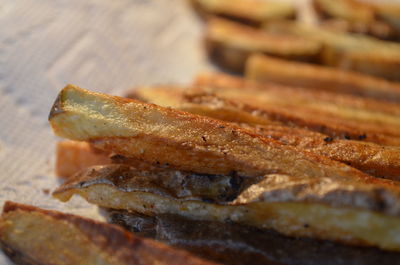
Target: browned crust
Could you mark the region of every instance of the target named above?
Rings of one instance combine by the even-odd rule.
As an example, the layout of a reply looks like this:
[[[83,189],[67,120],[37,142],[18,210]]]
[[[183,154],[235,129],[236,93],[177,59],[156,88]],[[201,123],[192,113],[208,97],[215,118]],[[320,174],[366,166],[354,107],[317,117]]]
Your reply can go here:
[[[1,231],[0,238],[6,233],[15,233],[11,231],[6,231],[4,224],[8,219],[10,213],[22,214],[20,218],[24,218],[24,214],[36,213],[43,218],[43,225],[57,220],[65,222],[67,230],[67,224],[79,229],[90,241],[90,243],[97,247],[103,252],[108,252],[122,264],[154,264],[154,262],[159,262],[159,264],[214,264],[212,263],[198,259],[181,250],[176,250],[157,242],[147,239],[139,238],[117,226],[98,222],[90,219],[55,211],[45,210],[31,206],[7,201],[4,206],[1,222],[3,226]],[[26,260],[34,262],[33,264],[40,264],[35,257],[35,253],[22,253],[13,246],[10,245],[2,239],[4,246],[8,247],[7,253],[11,253],[23,256],[22,260]],[[27,230],[25,231],[20,231],[17,233],[28,233],[31,231]],[[31,229],[36,229],[32,226]],[[41,261],[46,264],[46,261]]]
[[[352,166],[373,176],[387,178],[395,180],[400,180],[400,148],[396,147],[384,146],[358,141],[334,139],[326,135],[299,128],[295,128],[277,125],[254,126],[253,128],[256,132],[279,141],[286,144],[295,146],[301,149],[307,150],[317,154],[325,156]],[[242,124],[241,126],[247,126]]]
[[[273,86],[265,86],[260,87],[252,82],[248,82],[242,79],[220,74],[212,74],[208,75],[202,75],[195,80],[195,85],[200,85],[208,89],[196,89],[192,94],[187,97],[190,102],[198,103],[202,102],[205,103],[210,100],[217,97],[222,104],[228,104],[235,105],[245,111],[250,112],[257,116],[264,117],[268,120],[272,120],[279,121],[285,124],[298,126],[321,132],[329,135],[333,137],[340,137],[357,140],[366,139],[364,140],[386,145],[400,145],[399,132],[394,125],[366,120],[362,121],[357,119],[353,119],[348,115],[345,117],[339,117],[333,113],[324,112],[324,108],[323,101],[318,103],[321,99],[321,97],[314,96],[315,102],[319,104],[313,106],[319,108],[319,113],[314,110],[293,101],[287,101],[290,107],[283,105],[267,103],[263,103],[262,94],[267,98]],[[285,102],[288,97],[294,97],[296,93],[303,94],[304,99],[311,101],[310,96],[318,94],[301,91],[296,92],[292,89],[285,92],[285,87],[276,88],[272,90],[275,96],[281,94],[280,101]],[[353,106],[363,112],[366,106],[362,106],[366,101],[359,98],[362,108]],[[399,109],[393,108],[387,112],[397,112]],[[395,115],[390,115],[392,119],[397,119]],[[235,94],[229,94],[231,89]],[[374,107],[374,103],[367,106]],[[332,100],[336,99],[333,94]],[[382,105],[378,103],[375,107]],[[308,94],[305,98],[304,93]],[[337,113],[340,114],[339,108]]]
[[[256,81],[265,82],[273,82],[285,85],[295,86],[299,89],[304,88],[314,89],[312,97],[324,96],[324,93],[319,93],[319,91],[328,91],[336,93],[350,94],[363,97],[396,102],[400,102],[400,83],[392,82],[379,78],[361,74],[356,72],[346,71],[338,69],[315,65],[297,62],[293,62],[267,56],[261,54],[251,55],[246,64],[246,78]],[[355,103],[360,102],[359,105],[364,105],[366,108],[384,111],[388,105],[393,109],[399,109],[398,105],[383,104],[378,102],[357,99],[353,97],[347,100]],[[343,101],[343,97],[330,94],[325,94],[335,102],[335,99]]]

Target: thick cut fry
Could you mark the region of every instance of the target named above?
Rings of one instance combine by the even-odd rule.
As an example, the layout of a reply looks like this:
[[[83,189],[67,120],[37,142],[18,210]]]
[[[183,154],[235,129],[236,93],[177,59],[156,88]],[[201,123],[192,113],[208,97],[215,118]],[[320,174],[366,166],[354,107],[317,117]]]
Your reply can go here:
[[[323,134],[303,129],[277,125],[265,125],[263,126],[255,126],[253,129],[258,133],[266,137],[270,137],[283,143],[297,147],[297,148],[307,150],[316,154],[325,156],[352,166],[366,173],[377,177],[381,177],[396,180],[400,180],[400,147],[383,146],[359,141],[334,139]]]
[[[220,15],[231,18],[250,23],[250,24],[259,25],[266,21],[273,19],[291,18],[295,16],[295,8],[293,4],[276,1],[248,0],[194,0],[195,6],[207,14]]]
[[[71,141],[62,141],[57,143],[56,150],[56,160],[55,171],[57,176],[63,178],[67,178],[79,171],[90,166],[99,165],[110,164],[111,162],[108,152],[101,151],[94,148],[89,144],[85,142]]]
[[[209,21],[207,26],[206,39],[210,56],[220,65],[234,71],[243,71],[244,65],[247,58],[251,53],[259,52],[285,58],[292,59],[310,61],[315,61],[321,49],[320,42],[292,35],[275,34],[270,34],[261,30],[229,21],[215,18]]]
[[[98,222],[81,217],[54,211],[45,210],[31,206],[10,202],[6,202],[0,222],[0,242],[4,252],[18,264],[53,264],[72,265],[105,264],[119,265],[126,264],[150,265],[155,264],[215,264],[195,257],[184,251],[177,250],[152,240],[139,238],[117,226]]]
[[[352,70],[396,81],[400,80],[400,76],[397,70],[400,63],[400,44],[393,42],[378,40],[371,37],[330,31],[297,23],[283,22],[276,22],[272,23],[267,23],[264,27],[265,31],[271,34],[273,33],[286,34],[289,36],[295,36],[314,41],[323,45],[324,47],[320,56],[320,62],[326,65],[333,66],[347,70]]]
[[[386,145],[399,145],[399,120],[397,116],[399,109],[397,104],[384,103],[368,99],[357,98],[324,92],[301,91],[292,88],[275,85],[260,85],[242,79],[220,74],[204,74],[199,76],[195,82],[196,88],[191,95],[186,97],[193,103],[210,102],[225,101],[219,104],[231,104],[254,115],[267,120],[278,121],[290,125],[295,125],[324,133],[334,137],[343,137],[347,139],[364,140]],[[230,103],[226,103],[227,98]]]
[[[383,251],[376,248],[348,246],[331,242],[306,238],[295,238],[283,236],[271,230],[261,230],[250,227],[232,223],[226,223],[207,221],[191,220],[174,215],[147,216],[142,214],[120,210],[108,210],[110,222],[120,225],[130,230],[144,235],[187,250],[202,257],[211,259],[229,265],[237,265],[250,264],[254,265],[277,264],[292,264],[313,265],[317,264],[330,265],[346,264],[351,265],[361,264],[366,265],[396,265],[400,259],[400,253]]]
[[[242,176],[253,177],[260,176],[270,173],[285,173],[296,176],[328,177],[371,179],[368,175],[338,162],[290,147],[273,140],[265,138],[236,126],[220,121],[129,99],[117,97],[91,92],[69,85],[61,91],[54,105],[49,118],[52,128],[57,135],[75,140],[81,140],[90,141],[95,147],[129,157],[138,158],[148,162],[155,163],[168,164],[179,169],[200,173],[219,174],[229,174],[233,171]]]
[[[133,189],[127,190],[125,185],[121,185],[117,182],[95,179],[91,181],[87,175],[82,175],[80,183],[78,178],[73,181],[69,181],[53,193],[54,197],[66,202],[75,194],[79,194],[90,202],[106,208],[129,210],[149,215],[176,214],[191,219],[223,222],[227,220],[264,229],[272,228],[286,235],[313,237],[344,242],[351,244],[370,245],[389,250],[400,250],[400,195],[398,186],[390,185],[384,180],[377,179],[374,184],[364,180],[355,181],[344,179],[295,177],[273,174],[264,177],[261,182],[251,185],[238,195],[234,202],[222,204],[210,203],[197,200],[185,200],[163,196],[161,192],[154,192],[152,184],[147,192]]]
[[[310,151],[350,165],[368,174],[380,177],[399,180],[400,176],[400,149],[397,147],[383,146],[361,141],[334,139],[325,134],[314,132],[309,130],[281,125],[254,115],[227,101],[219,100],[217,102],[215,97],[209,97],[203,101],[197,101],[198,103],[185,102],[185,95],[183,91],[177,90],[173,91],[168,87],[156,87],[152,88],[139,89],[137,94],[146,95],[139,98],[145,102],[154,103],[158,101],[158,94],[167,95],[171,90],[171,96],[175,98],[178,94],[180,103],[175,105],[176,108],[195,114],[206,116],[230,122],[240,123],[241,127],[251,130],[266,137],[272,138],[286,144]],[[149,90],[146,94],[144,90]]]
[[[338,93],[351,94],[368,98],[374,98],[387,101],[400,102],[400,83],[392,82],[383,79],[361,74],[356,72],[345,71],[333,68],[308,64],[304,63],[287,61],[259,54],[250,57],[246,64],[246,78],[256,81],[265,82],[273,82],[285,85],[294,86],[301,88],[307,88],[319,90],[324,90]]]
[[[126,97],[134,99],[138,99],[138,100],[151,103],[165,107],[169,107],[176,108],[181,104],[183,98],[182,95],[186,89],[185,87],[173,86],[154,86],[150,87],[140,87],[134,88],[126,93]]]

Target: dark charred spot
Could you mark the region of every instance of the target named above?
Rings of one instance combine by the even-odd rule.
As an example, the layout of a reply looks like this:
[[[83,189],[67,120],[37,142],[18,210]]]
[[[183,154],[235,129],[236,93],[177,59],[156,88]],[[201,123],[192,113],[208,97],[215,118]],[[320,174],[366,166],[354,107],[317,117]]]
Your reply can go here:
[[[325,142],[332,142],[333,140],[333,138],[331,137],[327,137],[323,139]]]
[[[226,127],[224,126],[219,126],[219,128],[224,129]]]
[[[204,142],[207,142],[206,138],[204,137],[206,136],[203,136],[201,137]]]
[[[345,134],[347,135],[344,135],[344,139],[349,140],[351,139],[349,135]]]
[[[306,223],[302,226],[305,228],[309,228],[310,227],[309,224]]]
[[[359,141],[360,140],[362,140],[366,139],[367,135],[365,133],[363,134],[358,136]]]
[[[207,198],[202,198],[201,200],[206,203],[212,203],[215,201],[213,199]]]

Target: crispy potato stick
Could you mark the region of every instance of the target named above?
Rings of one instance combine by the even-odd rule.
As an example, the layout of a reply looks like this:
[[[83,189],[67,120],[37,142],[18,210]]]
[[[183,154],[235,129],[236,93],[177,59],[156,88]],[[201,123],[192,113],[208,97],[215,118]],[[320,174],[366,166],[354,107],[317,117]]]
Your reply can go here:
[[[56,148],[56,160],[55,171],[57,176],[63,178],[67,178],[79,171],[90,166],[99,165],[110,164],[111,162],[109,157],[109,153],[93,148],[90,144],[86,142],[70,141],[62,141],[57,143]]]
[[[400,180],[400,147],[382,146],[371,143],[359,141],[335,139],[329,137],[323,134],[299,128],[278,125],[248,126],[241,124],[241,126],[249,129],[253,128],[257,133],[274,139],[286,144],[294,146],[301,149],[307,150],[316,154],[326,156],[334,160],[339,161],[352,166],[366,173],[377,177],[381,177],[396,180]]]
[[[273,82],[285,85],[314,89],[319,91],[324,90],[338,93],[351,94],[368,98],[372,98],[400,103],[400,83],[392,82],[379,78],[354,72],[327,67],[297,62],[292,62],[271,57],[260,54],[255,54],[250,57],[246,64],[246,78],[251,80],[263,82]]]
[[[195,6],[203,12],[207,14],[219,15],[235,19],[256,25],[259,25],[266,21],[273,19],[291,18],[295,16],[296,11],[294,5],[286,2],[254,0],[193,0]]]
[[[400,44],[392,42],[379,40],[371,37],[325,30],[324,29],[291,22],[272,22],[264,25],[264,30],[271,34],[276,33],[299,37],[317,42],[325,46],[320,56],[320,62],[325,65],[334,66],[346,70],[352,70],[396,81],[400,80],[400,76],[397,70],[400,63]]]
[[[257,52],[273,55],[284,58],[309,61],[315,61],[321,49],[321,45],[319,41],[310,40],[302,37],[279,34],[270,34],[261,30],[226,20],[214,18],[208,22],[206,37],[206,41],[209,53],[216,63],[233,71],[243,71],[245,62],[249,54]]]
[[[255,116],[264,117],[268,120],[278,121],[290,125],[295,125],[324,133],[334,137],[343,137],[347,139],[364,140],[386,145],[399,145],[399,132],[398,105],[371,100],[323,92],[302,91],[277,85],[260,85],[242,79],[220,74],[202,74],[195,81],[195,88],[191,95],[186,96],[190,102],[197,103],[210,101],[214,103],[236,105],[236,107],[251,113]]]
[[[126,264],[150,265],[155,264],[204,264],[216,264],[195,257],[184,251],[174,249],[161,243],[148,239],[139,238],[117,226],[99,222],[82,217],[59,212],[46,210],[27,205],[6,201],[0,221],[0,242],[3,250],[16,264],[53,264],[72,265],[105,264],[119,265]]]
[[[69,85],[61,91],[51,111],[49,119],[54,132],[59,136],[71,139],[91,142],[95,147],[129,157],[137,158],[151,163],[168,164],[176,168],[199,173],[220,174],[229,174],[234,171],[241,176],[254,177],[276,172],[289,174],[295,176],[327,177],[357,179],[371,179],[370,177],[348,166],[329,159],[311,154],[252,133],[239,127],[220,121],[175,110],[144,103],[130,99],[110,96],[81,89],[75,86]]]
[[[139,99],[151,103],[158,102],[158,94],[167,95],[169,91],[172,97],[176,97],[180,92],[180,103],[174,107],[188,112],[206,116],[230,122],[234,122],[241,123],[240,126],[252,130],[266,137],[272,138],[286,144],[310,151],[350,165],[366,173],[374,176],[398,180],[400,176],[400,150],[398,147],[382,146],[370,143],[359,141],[335,139],[328,136],[328,135],[300,128],[295,128],[274,123],[245,111],[240,108],[221,100],[214,102],[215,98],[209,98],[198,104],[188,102],[184,102],[185,98],[184,92],[177,90],[172,90],[168,87],[156,87],[152,88],[138,89],[138,94],[144,95]]]
[[[147,237],[155,238],[173,246],[185,249],[202,257],[209,258],[228,265],[237,265],[250,264],[254,265],[277,264],[296,264],[311,265],[315,264],[332,265],[344,264],[383,265],[393,265],[399,262],[400,253],[383,251],[372,247],[359,247],[340,244],[329,241],[325,241],[307,238],[296,238],[284,236],[271,230],[261,230],[231,222],[227,223],[208,221],[191,220],[174,215],[165,215],[149,216],[133,212],[108,209],[110,222],[120,225],[131,231],[139,232]]]
[[[378,246],[383,249],[392,250],[400,250],[400,198],[399,187],[395,185],[388,185],[387,181],[378,179],[373,183],[362,180],[355,181],[343,178],[313,178],[303,177],[299,178],[275,174],[265,176],[262,181],[249,186],[231,203],[220,204],[197,200],[172,198],[154,190],[153,184],[146,192],[136,189],[127,190],[125,184],[128,180],[128,176],[124,175],[125,181],[121,184],[103,175],[103,179],[91,178],[84,174],[66,183],[54,192],[54,196],[63,201],[68,201],[74,194],[78,194],[90,202],[106,208],[119,209],[138,212],[146,215],[175,214],[189,219],[224,222],[228,221],[264,229],[274,229],[286,235],[311,237],[344,242],[350,244]]]

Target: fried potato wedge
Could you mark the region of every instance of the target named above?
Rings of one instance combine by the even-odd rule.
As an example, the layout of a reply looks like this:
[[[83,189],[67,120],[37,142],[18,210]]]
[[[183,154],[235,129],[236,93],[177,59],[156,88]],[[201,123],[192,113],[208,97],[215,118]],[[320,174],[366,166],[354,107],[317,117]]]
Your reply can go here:
[[[272,82],[302,88],[307,88],[314,89],[319,91],[324,90],[337,93],[350,94],[368,98],[374,98],[380,100],[390,101],[400,103],[400,83],[392,82],[379,78],[361,74],[356,72],[346,71],[338,69],[298,62],[292,62],[271,57],[260,54],[255,54],[250,57],[246,64],[246,78],[252,80],[262,82]]]
[[[138,213],[108,209],[110,222],[123,226],[127,229],[189,251],[201,257],[211,259],[224,264],[235,265],[250,264],[254,265],[277,264],[295,264],[310,265],[314,264],[335,265],[341,264],[386,265],[394,265],[399,263],[400,254],[396,252],[389,252],[370,247],[358,247],[345,245],[332,242],[305,238],[295,238],[283,236],[271,230],[262,230],[247,226],[232,223],[192,220],[173,215],[146,216]]]
[[[126,93],[126,97],[158,105],[165,107],[177,108],[181,105],[183,97],[182,96],[184,92],[188,88],[177,86],[154,86],[150,87],[140,87],[134,88]]]
[[[397,70],[400,63],[400,44],[393,42],[378,40],[374,38],[366,36],[361,36],[357,34],[341,33],[298,23],[288,22],[274,22],[264,24],[264,30],[270,34],[276,33],[299,37],[317,42],[323,45],[324,47],[320,55],[320,62],[323,64],[340,68],[346,70],[351,70],[384,78],[396,81],[400,81],[400,76]]]
[[[243,71],[245,62],[249,55],[256,52],[268,54],[284,58],[308,61],[315,61],[318,55],[321,50],[321,46],[320,42],[293,35],[283,34],[272,34],[238,23],[218,18],[214,18],[208,22],[206,34],[206,41],[210,57],[218,64],[230,70],[239,72]]]
[[[49,118],[52,127],[56,135],[74,140],[89,141],[97,148],[125,156],[140,159],[150,163],[167,164],[178,169],[199,173],[218,174],[229,174],[235,171],[239,176],[253,177],[262,176],[269,173],[286,173],[294,176],[333,177],[355,179],[371,179],[368,175],[350,167],[327,158],[309,153],[264,137],[228,123],[201,116],[191,114],[130,99],[110,96],[81,89],[75,86],[69,85],[61,91],[51,111]]]
[[[62,141],[57,143],[56,148],[56,160],[55,171],[57,176],[63,178],[67,178],[79,171],[90,166],[110,164],[111,162],[108,152],[98,150],[92,147],[89,143],[85,142],[71,141]]]
[[[98,222],[82,217],[11,202],[6,202],[0,222],[0,241],[3,251],[17,264],[61,264],[65,265],[110,264],[116,265],[121,264],[210,264],[215,264],[195,257],[182,250],[177,250],[155,241],[148,239],[139,238],[117,226]]]
[[[243,0],[193,0],[195,6],[203,12],[207,14],[220,15],[224,17],[232,18],[237,20],[242,21],[255,25],[259,25],[266,21],[273,19],[281,19],[294,17],[296,12],[294,5],[290,3],[277,1]]]
[[[261,85],[228,75],[216,74],[202,74],[193,82],[196,88],[188,98],[192,103],[207,102],[218,102],[217,96],[220,102],[227,100],[233,105],[256,116],[290,125],[295,125],[324,133],[334,137],[343,137],[347,139],[362,139],[384,145],[399,145],[399,119],[397,115],[399,109],[397,104],[384,103],[368,99],[357,98],[346,95],[339,95],[326,92],[301,91],[293,88],[276,85]]]
[[[90,202],[106,208],[119,209],[137,212],[148,215],[173,214],[195,220],[226,222],[227,221],[251,226],[262,229],[273,229],[285,235],[311,237],[332,240],[351,244],[376,246],[388,250],[400,250],[400,198],[399,187],[378,179],[374,184],[367,181],[353,181],[345,179],[294,177],[283,175],[273,174],[264,177],[262,181],[251,185],[238,195],[234,202],[221,204],[212,203],[195,200],[185,200],[174,198],[150,191],[146,192],[136,190],[126,191],[124,184],[120,187],[117,183],[97,180],[92,182],[85,176],[82,181],[67,182],[53,193],[55,197],[63,201],[68,201],[74,194],[78,194]]]

